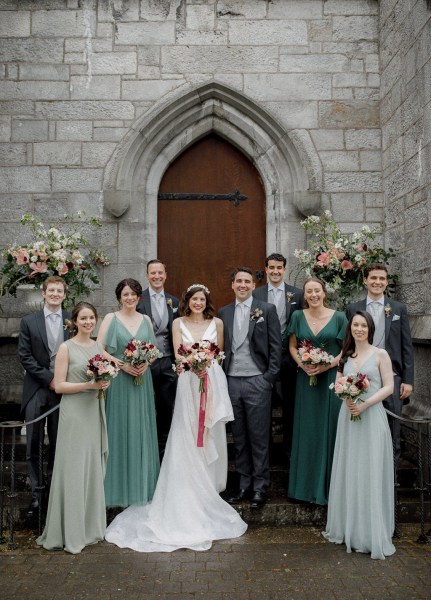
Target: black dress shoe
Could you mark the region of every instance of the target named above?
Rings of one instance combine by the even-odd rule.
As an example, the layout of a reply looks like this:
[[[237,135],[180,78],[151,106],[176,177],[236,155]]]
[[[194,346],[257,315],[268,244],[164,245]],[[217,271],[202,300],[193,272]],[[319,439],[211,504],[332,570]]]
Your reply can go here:
[[[239,489],[237,493],[228,498],[228,503],[231,504],[236,504],[241,502],[249,497],[249,490],[243,489]]]
[[[250,508],[259,508],[263,506],[266,502],[266,495],[265,493],[260,491],[256,491],[253,495],[250,502]]]

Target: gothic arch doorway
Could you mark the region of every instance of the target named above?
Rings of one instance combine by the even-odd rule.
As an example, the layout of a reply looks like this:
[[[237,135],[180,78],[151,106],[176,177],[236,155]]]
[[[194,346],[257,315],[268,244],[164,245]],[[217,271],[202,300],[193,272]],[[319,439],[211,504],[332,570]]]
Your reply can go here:
[[[170,291],[178,296],[192,283],[203,283],[209,287],[216,309],[234,300],[230,282],[230,272],[238,265],[249,266],[256,272],[263,272],[266,249],[266,205],[264,188],[257,170],[244,154],[224,139],[213,133],[204,137],[188,148],[169,166],[160,183],[158,205],[158,243],[157,256],[167,264]],[[243,198],[229,198],[237,189]]]

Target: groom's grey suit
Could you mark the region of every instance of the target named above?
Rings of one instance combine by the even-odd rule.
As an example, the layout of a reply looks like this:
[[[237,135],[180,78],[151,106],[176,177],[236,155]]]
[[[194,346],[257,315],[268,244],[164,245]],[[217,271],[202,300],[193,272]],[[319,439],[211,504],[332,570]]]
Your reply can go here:
[[[232,403],[235,419],[231,424],[234,442],[236,469],[240,476],[240,489],[265,493],[270,483],[269,466],[269,449],[271,418],[271,403],[272,387],[278,376],[281,360],[281,337],[279,319],[274,305],[253,298],[248,322],[243,326],[247,329],[241,337],[239,346],[234,344],[235,311],[236,301],[224,307],[218,313],[224,324],[224,350],[225,354],[224,367],[228,379],[229,393]],[[255,310],[262,311],[258,316],[253,316]],[[247,370],[251,375],[244,375]]]

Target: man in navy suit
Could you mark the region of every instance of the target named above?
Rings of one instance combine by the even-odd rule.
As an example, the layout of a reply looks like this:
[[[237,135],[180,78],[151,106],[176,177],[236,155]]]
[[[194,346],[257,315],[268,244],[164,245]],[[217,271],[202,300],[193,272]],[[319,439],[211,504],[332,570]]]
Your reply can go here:
[[[388,284],[388,271],[386,265],[374,262],[365,269],[364,282],[368,292],[366,299],[349,305],[346,310],[348,319],[358,310],[370,312],[376,326],[373,343],[376,346],[386,349],[392,361],[394,377],[394,393],[383,402],[384,406],[396,415],[401,415],[403,402],[407,400],[413,391],[414,371],[414,354],[406,306],[399,302],[386,298],[384,294]],[[400,422],[394,418],[389,418],[394,447],[395,466],[397,467],[400,455]]]
[[[271,303],[275,305],[280,323],[280,327],[283,343],[280,376],[280,380],[274,388],[273,393],[273,405],[280,397],[283,414],[283,444],[285,453],[289,458],[292,442],[295,390],[297,367],[290,354],[288,347],[288,340],[286,332],[291,317],[294,311],[302,308],[302,300],[303,294],[301,289],[292,286],[284,282],[286,271],[286,259],[282,254],[273,253],[266,258],[265,265],[265,270],[267,277],[267,284],[254,290],[253,296],[262,301]]]
[[[18,352],[21,363],[25,370],[21,411],[26,422],[34,420],[53,407],[59,404],[61,396],[55,393],[53,384],[54,374],[54,361],[60,344],[69,337],[70,331],[65,325],[65,321],[71,315],[62,311],[62,303],[65,299],[67,290],[65,281],[60,276],[52,276],[43,281],[42,296],[44,300],[44,308],[26,316],[21,320],[18,344]],[[39,504],[37,490],[39,482],[39,452],[40,436],[43,431],[43,422],[33,425],[28,425],[26,429],[27,444],[26,455],[28,470],[32,491],[30,510],[36,509]],[[49,442],[49,451],[47,469],[48,486],[50,484],[54,461],[58,426],[59,410],[56,410],[47,417],[47,430]]]
[[[162,458],[165,447],[171,424],[175,399],[177,382],[178,377],[171,367],[174,361],[174,352],[172,338],[172,322],[178,315],[178,299],[164,291],[164,285],[167,277],[166,266],[158,259],[152,259],[147,264],[147,277],[150,287],[143,291],[141,300],[137,308],[138,312],[147,315],[152,321],[158,349],[163,353],[163,357],[157,360],[151,367],[155,396],[157,427],[159,451]]]
[[[233,408],[235,420],[231,423],[235,452],[235,466],[240,478],[238,491],[228,500],[233,505],[251,496],[251,508],[258,508],[266,503],[266,493],[270,483],[269,460],[269,450],[271,419],[271,402],[272,388],[278,377],[281,359],[281,339],[280,326],[276,310],[274,305],[253,298],[252,293],[255,287],[252,271],[247,267],[237,267],[232,275],[232,286],[235,296],[235,301],[220,310],[219,315],[224,325],[224,369],[227,375],[229,393]]]

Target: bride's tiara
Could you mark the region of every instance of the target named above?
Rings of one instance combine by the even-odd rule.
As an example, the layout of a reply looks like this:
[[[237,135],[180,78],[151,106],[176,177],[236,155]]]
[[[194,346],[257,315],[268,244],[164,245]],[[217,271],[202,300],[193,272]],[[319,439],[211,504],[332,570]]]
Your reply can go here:
[[[196,288],[200,288],[204,290],[207,294],[210,294],[210,292],[208,288],[204,285],[199,283],[194,283],[196,284],[193,284],[187,288],[186,293],[190,291],[191,289]]]

